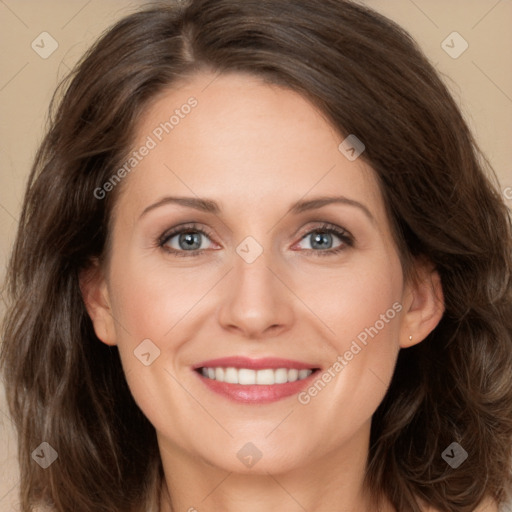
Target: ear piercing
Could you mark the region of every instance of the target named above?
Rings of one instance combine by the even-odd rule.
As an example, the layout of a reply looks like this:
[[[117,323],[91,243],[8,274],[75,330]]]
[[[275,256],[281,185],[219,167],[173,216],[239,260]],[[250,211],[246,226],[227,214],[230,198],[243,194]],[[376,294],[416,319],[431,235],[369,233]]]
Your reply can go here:
[[[409,341],[412,341],[412,337],[413,339],[412,335],[409,335]]]

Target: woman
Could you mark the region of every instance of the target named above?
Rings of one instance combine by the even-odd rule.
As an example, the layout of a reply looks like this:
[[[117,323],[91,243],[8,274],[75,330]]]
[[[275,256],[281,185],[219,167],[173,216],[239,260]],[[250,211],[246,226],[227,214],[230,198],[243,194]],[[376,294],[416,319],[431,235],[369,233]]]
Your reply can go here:
[[[510,487],[512,400],[511,228],[509,216],[463,119],[442,82],[410,37],[388,19],[348,1],[270,0],[194,0],[185,5],[154,8],[124,18],[98,41],[78,66],[63,95],[31,173],[9,274],[12,305],[6,320],[2,361],[11,412],[20,434],[21,498],[24,512],[43,505],[57,511],[297,510],[324,511],[492,511],[505,501]]]

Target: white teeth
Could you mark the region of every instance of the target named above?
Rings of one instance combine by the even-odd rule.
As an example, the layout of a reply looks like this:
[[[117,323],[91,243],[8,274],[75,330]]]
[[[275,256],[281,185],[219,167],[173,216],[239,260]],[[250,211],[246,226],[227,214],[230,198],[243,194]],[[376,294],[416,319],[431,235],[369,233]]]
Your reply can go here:
[[[256,371],[251,369],[241,369],[237,371],[238,375],[238,383],[244,385],[252,385],[256,384]]]
[[[236,384],[238,383],[238,379],[237,370],[234,368],[230,368],[225,369],[224,377],[224,382]]]
[[[261,385],[272,385],[275,383],[274,370],[270,369],[265,369],[263,370],[258,370],[256,373],[256,384]]]
[[[274,375],[274,380],[276,384],[284,383],[288,382],[288,373],[287,369],[283,368],[275,370]]]
[[[314,371],[310,369],[288,369],[284,368],[255,370],[243,368],[239,369],[232,367],[225,368],[221,367],[204,367],[200,370],[203,376],[210,379],[233,384],[250,385],[266,385],[281,384],[305,379]]]
[[[293,382],[297,380],[299,375],[299,370],[295,369],[291,369],[289,370],[288,371],[288,380],[289,382]]]
[[[310,370],[302,369],[298,371],[298,379],[300,380],[304,379],[309,376],[311,372]]]
[[[216,367],[218,368],[215,368],[215,380],[219,381],[224,382],[224,369],[220,367]]]

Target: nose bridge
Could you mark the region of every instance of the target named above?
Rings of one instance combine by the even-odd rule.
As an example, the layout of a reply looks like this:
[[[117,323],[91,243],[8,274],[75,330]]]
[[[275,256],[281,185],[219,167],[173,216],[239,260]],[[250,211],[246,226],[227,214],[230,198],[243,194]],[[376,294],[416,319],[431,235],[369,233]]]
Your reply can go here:
[[[272,256],[271,251],[268,247],[264,249],[250,240],[240,243],[236,250],[237,254],[234,263],[234,277],[235,281],[234,285],[235,289],[238,293],[270,293],[270,289],[274,286],[271,282],[272,274],[269,269],[271,265]]]
[[[246,237],[236,248],[233,261],[233,271],[231,272],[226,294],[221,306],[221,310],[219,319],[225,328],[237,328],[242,331],[248,336],[256,336],[266,331],[269,327],[284,326],[291,321],[292,313],[291,297],[284,286],[270,269],[275,265],[273,252],[270,247],[265,247],[253,237]]]
[[[244,239],[236,248],[236,255],[234,259],[233,287],[233,291],[239,303],[245,301],[248,305],[252,304],[261,306],[260,301],[264,300],[264,303],[268,305],[277,298],[276,294],[280,293],[274,288],[276,288],[275,278],[269,269],[272,265],[273,255],[267,239],[265,246],[250,235]]]

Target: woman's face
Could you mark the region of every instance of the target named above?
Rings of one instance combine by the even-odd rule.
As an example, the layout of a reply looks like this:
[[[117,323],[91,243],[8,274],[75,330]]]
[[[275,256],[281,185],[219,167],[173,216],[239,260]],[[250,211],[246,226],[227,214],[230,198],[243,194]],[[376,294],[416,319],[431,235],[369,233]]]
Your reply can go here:
[[[88,307],[98,335],[105,343],[118,345],[126,377],[135,400],[156,429],[162,450],[177,457],[189,458],[231,471],[276,472],[297,468],[312,460],[366,450],[371,418],[389,386],[399,349],[414,335],[416,343],[426,335],[413,327],[414,291],[406,285],[381,194],[372,170],[355,152],[338,149],[343,139],[305,98],[292,91],[263,83],[259,78],[235,74],[217,76],[203,74],[157,98],[148,109],[137,130],[136,155],[132,153],[115,211],[109,262],[94,296],[96,306]]]

